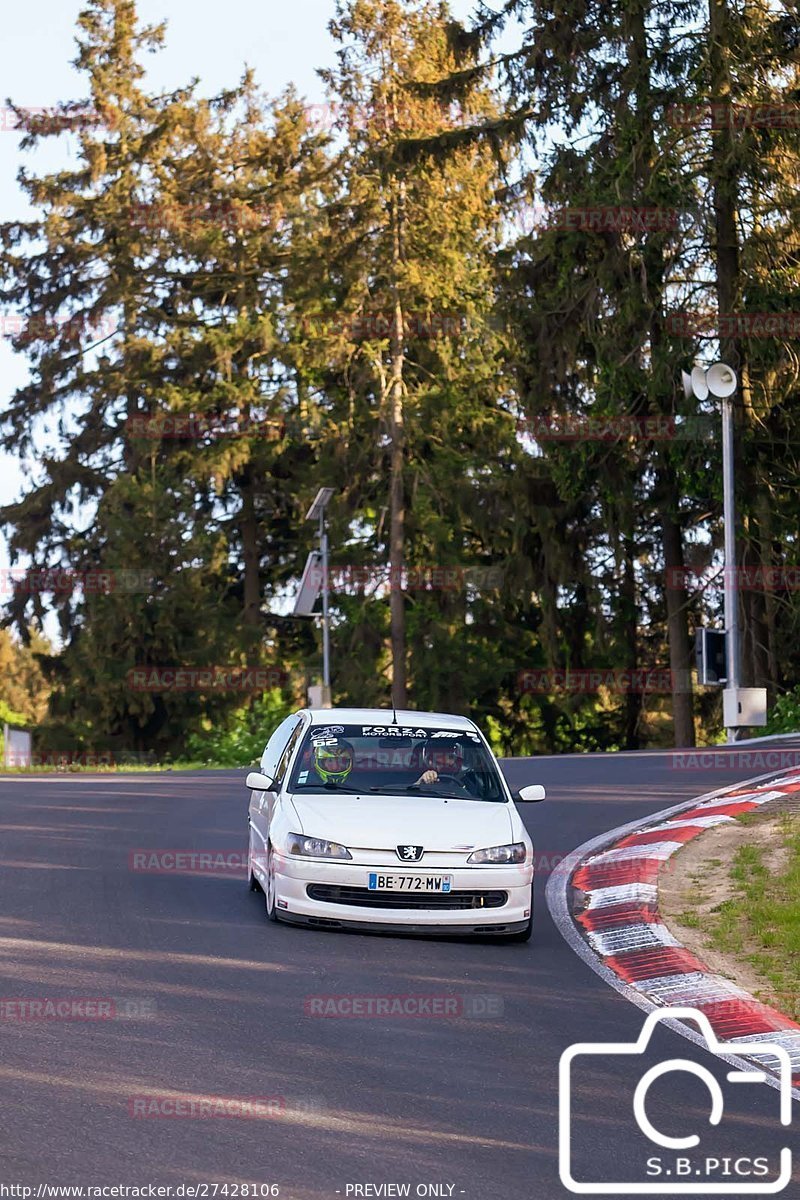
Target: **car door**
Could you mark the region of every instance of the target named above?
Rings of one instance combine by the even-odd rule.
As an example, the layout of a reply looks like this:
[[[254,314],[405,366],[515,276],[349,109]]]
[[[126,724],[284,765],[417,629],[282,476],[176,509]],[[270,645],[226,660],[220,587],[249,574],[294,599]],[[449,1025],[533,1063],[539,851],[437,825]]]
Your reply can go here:
[[[306,728],[306,722],[301,718],[293,730],[279,761],[274,778],[274,790],[264,793],[265,800],[263,810],[263,814],[266,820],[268,834],[273,820],[275,811],[280,799],[280,795],[288,775],[289,768],[298,744],[303,736]]]
[[[291,746],[293,748],[304,727],[303,715],[295,713],[284,720],[269,740],[261,759],[261,773],[272,779],[275,787],[266,791],[252,791],[249,806],[249,818],[251,845],[256,856],[262,856],[266,847],[271,823],[282,777],[281,768],[285,774],[284,760]]]

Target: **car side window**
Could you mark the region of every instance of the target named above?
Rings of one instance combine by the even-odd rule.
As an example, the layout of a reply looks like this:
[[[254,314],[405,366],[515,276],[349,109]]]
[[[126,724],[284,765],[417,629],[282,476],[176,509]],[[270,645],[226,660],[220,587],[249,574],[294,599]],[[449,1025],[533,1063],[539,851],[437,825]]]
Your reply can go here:
[[[278,764],[274,778],[276,786],[280,786],[285,776],[294,751],[303,732],[303,722],[299,721],[297,727],[293,732]]]
[[[302,722],[298,714],[294,713],[287,717],[278,727],[269,740],[261,758],[261,772],[271,778],[275,779],[280,759],[292,733]]]

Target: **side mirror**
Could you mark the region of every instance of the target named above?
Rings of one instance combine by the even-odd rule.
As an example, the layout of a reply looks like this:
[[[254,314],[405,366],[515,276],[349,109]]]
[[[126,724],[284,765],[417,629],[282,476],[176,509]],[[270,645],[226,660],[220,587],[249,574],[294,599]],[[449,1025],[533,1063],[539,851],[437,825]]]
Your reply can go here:
[[[258,772],[250,771],[246,777],[245,784],[248,789],[259,791],[268,791],[273,789],[274,785],[274,781],[268,777]]]
[[[519,801],[526,802],[538,802],[543,801],[546,797],[545,787],[541,785],[529,785],[519,789],[515,798]]]

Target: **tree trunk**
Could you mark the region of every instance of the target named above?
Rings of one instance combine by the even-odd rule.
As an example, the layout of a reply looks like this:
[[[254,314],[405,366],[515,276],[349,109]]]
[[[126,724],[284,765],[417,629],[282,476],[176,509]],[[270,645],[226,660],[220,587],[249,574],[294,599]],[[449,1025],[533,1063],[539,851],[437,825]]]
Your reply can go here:
[[[633,534],[626,532],[623,541],[624,552],[620,602],[623,625],[623,638],[626,650],[627,668],[634,674],[638,667],[638,620],[635,569],[635,544]],[[634,689],[628,692],[625,697],[624,728],[624,747],[628,750],[639,749],[639,728],[642,706],[642,693]]]
[[[767,588],[764,595],[764,639],[766,647],[766,674],[763,684],[758,685],[768,687],[770,701],[774,700],[780,682],[778,662],[776,626],[776,602],[774,594],[771,589]],[[766,483],[759,488],[756,504],[758,519],[760,557],[766,573],[770,570],[775,560],[771,503]]]
[[[684,566],[682,530],[674,514],[677,510],[677,490],[674,479],[663,472],[660,479],[662,491],[660,513],[662,548],[666,573],[666,586],[665,590],[672,693],[674,740],[676,747],[695,746],[695,736],[691,682],[692,647],[689,635],[687,613],[687,593],[684,584]]]
[[[392,372],[389,391],[391,440],[390,461],[390,610],[392,665],[392,703],[397,708],[405,708],[407,700],[405,601],[403,586],[405,529],[405,492],[404,469],[405,440],[403,398],[403,311],[398,299],[395,304],[392,340]]]
[[[680,520],[679,492],[675,475],[666,454],[659,454],[660,462],[656,472],[655,498],[661,530],[662,547],[665,569],[665,596],[671,676],[674,740],[676,746],[694,746],[695,737],[690,669],[691,657],[686,590],[683,584],[683,535]],[[664,289],[665,269],[663,235],[650,233],[645,238],[643,300],[649,315],[650,365],[650,404],[660,413],[670,414],[672,393],[671,362],[664,345]],[[643,201],[651,202],[651,188],[658,155],[653,125],[654,99],[646,24],[646,4],[641,0],[624,11],[629,24],[629,52],[637,110],[643,121],[640,153],[635,167]]]
[[[403,575],[405,551],[405,437],[404,414],[404,315],[399,283],[403,252],[403,234],[402,225],[405,195],[403,182],[393,178],[391,182],[390,218],[391,222],[391,284],[393,308],[391,339],[391,371],[389,390],[391,444],[390,461],[390,630],[392,661],[392,703],[395,708],[405,708],[407,703],[405,600]],[[392,126],[397,127],[396,97],[392,87]]]
[[[241,499],[241,513],[239,527],[242,544],[244,569],[243,592],[243,622],[247,628],[252,629],[259,626],[261,618],[260,557],[259,551],[258,528],[255,505],[255,488],[252,469],[249,465],[242,474],[240,489]]]
[[[768,687],[770,683],[770,665],[767,603],[770,598],[767,584],[770,550],[757,520],[754,516],[744,521],[742,559],[745,578],[752,573],[752,582],[742,588],[742,597],[746,618],[742,650],[742,657],[747,666],[742,669],[742,686]],[[764,584],[758,581],[764,579]]]

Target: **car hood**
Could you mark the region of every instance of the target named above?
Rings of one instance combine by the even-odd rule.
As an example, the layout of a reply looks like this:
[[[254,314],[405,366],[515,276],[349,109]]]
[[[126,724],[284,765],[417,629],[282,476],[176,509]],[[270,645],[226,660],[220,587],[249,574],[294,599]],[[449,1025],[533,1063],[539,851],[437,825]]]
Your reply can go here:
[[[397,845],[406,843],[421,844],[429,851],[461,851],[510,842],[512,835],[512,808],[511,804],[417,796],[339,796],[294,793],[290,798],[302,826],[298,832],[356,848],[394,850]]]

